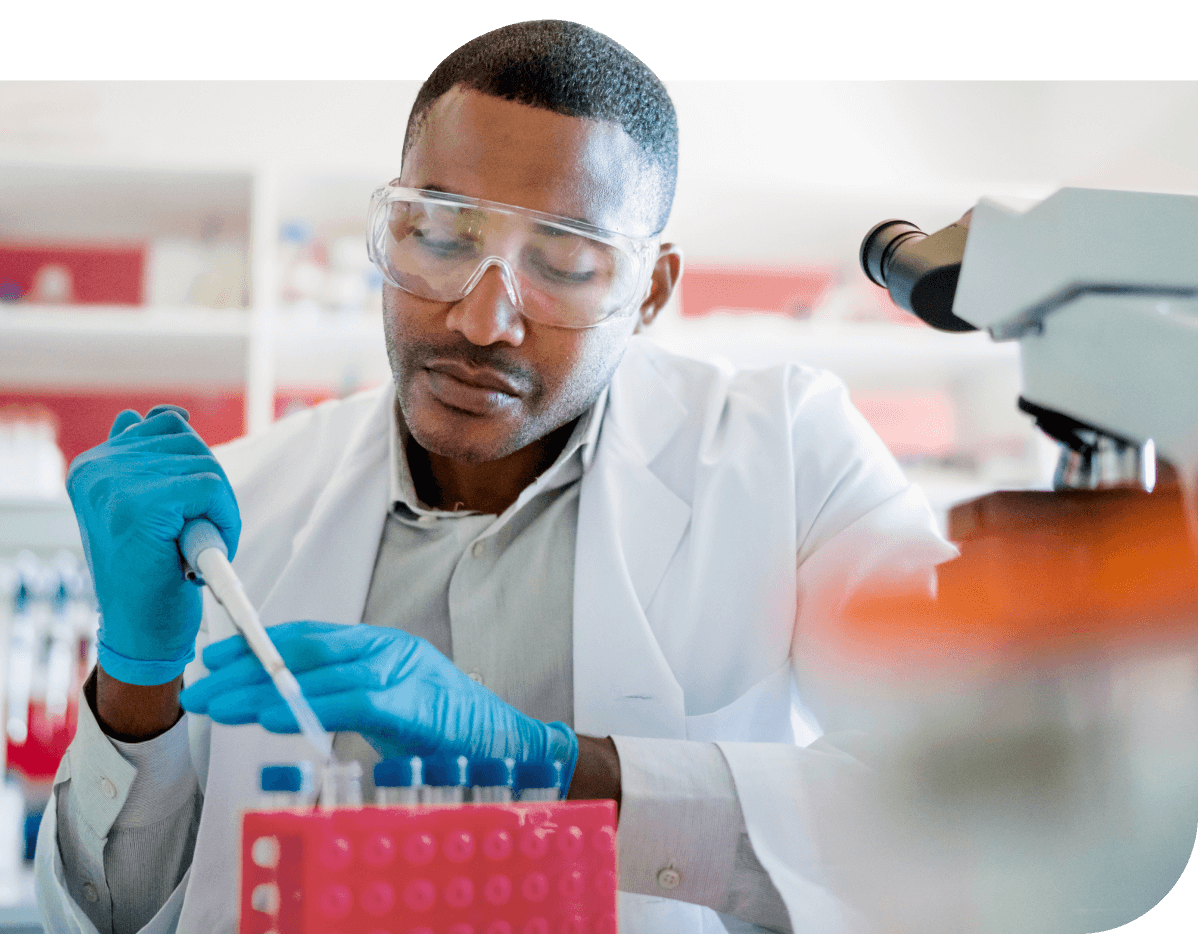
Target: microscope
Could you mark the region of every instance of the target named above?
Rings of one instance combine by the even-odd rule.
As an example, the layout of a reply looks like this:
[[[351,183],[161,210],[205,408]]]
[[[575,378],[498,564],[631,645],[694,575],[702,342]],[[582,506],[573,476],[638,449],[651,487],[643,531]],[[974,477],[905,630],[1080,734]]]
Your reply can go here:
[[[1013,402],[1062,447],[1051,490],[1000,491],[954,507],[946,529],[961,556],[939,567],[936,595],[895,589],[860,594],[845,608],[808,665],[833,699],[842,727],[874,736],[875,767],[858,827],[829,826],[823,845],[866,855],[841,859],[841,883],[881,931],[1009,931],[1082,934],[1128,923],[1159,903],[1180,876],[1193,850],[1198,817],[1198,197],[1067,188],[1028,208],[984,198],[955,223],[929,236],[901,219],[874,225],[860,246],[860,266],[896,303],[943,332],[987,331],[994,340],[1020,342],[1022,394]]]
[[[1039,633],[1009,631],[1004,637],[1012,647],[1023,637],[1039,647],[1059,640],[1081,653],[1136,641],[1158,643],[1198,637],[1198,511],[1198,197],[1118,191],[1066,188],[1030,208],[1019,209],[985,198],[955,223],[929,236],[907,221],[887,220],[873,226],[862,242],[859,261],[870,280],[887,289],[894,301],[937,329],[952,332],[986,330],[995,341],[1019,341],[1023,389],[1016,405],[1061,447],[1051,491],[1001,491],[957,506],[949,512],[948,536],[962,548],[962,560],[944,566],[941,583],[967,572],[975,589],[983,553],[992,597],[1018,583],[1013,605],[1022,609],[1037,601],[1063,611],[1070,598],[1089,620],[1082,629],[1054,626],[1046,617]],[[1131,632],[1116,617],[1132,613],[1139,602],[1146,612]]]
[[[1064,189],[1024,212],[985,198],[957,222],[930,236],[905,221],[884,220],[867,233],[860,250],[860,262],[870,280],[888,290],[894,302],[944,332],[986,330],[995,341],[1020,341],[1024,389],[1017,405],[1064,448],[1053,485],[1058,491],[1138,487],[1151,492],[1155,481],[1155,451],[1178,470],[1189,501],[1198,482],[1198,197],[1086,189]]]

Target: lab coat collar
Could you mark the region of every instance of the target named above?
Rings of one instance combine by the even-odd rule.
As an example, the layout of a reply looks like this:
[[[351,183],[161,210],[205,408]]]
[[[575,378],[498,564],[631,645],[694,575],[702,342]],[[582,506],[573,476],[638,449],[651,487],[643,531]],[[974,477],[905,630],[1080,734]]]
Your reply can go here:
[[[667,444],[678,429],[687,413],[689,407],[665,378],[653,361],[652,347],[647,338],[634,337],[609,387],[608,408],[602,427],[627,456],[637,463],[648,465]]]

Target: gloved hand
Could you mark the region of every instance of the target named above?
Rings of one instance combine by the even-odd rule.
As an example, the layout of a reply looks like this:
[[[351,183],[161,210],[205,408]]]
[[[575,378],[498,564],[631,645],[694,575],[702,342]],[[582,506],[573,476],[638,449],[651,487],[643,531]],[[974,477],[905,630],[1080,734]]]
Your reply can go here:
[[[565,723],[546,723],[526,716],[465,675],[427,641],[399,630],[363,625],[347,626],[314,622],[292,622],[269,628],[271,638],[326,730],[359,732],[384,756],[447,754],[494,758],[511,757],[520,762],[563,762],[563,797],[578,757],[578,738]],[[182,691],[180,702],[188,712],[206,714],[220,724],[258,723],[271,732],[297,733],[297,723],[240,634],[206,647],[202,659],[211,673]]]
[[[216,525],[233,556],[240,532],[240,517],[232,488],[213,454],[187,422],[187,412],[175,406],[155,406],[143,419],[131,409],[118,414],[107,441],[74,459],[66,483],[77,519],[100,610],[97,660],[107,674],[120,681],[140,685],[164,684],[177,677],[192,658],[202,610],[200,588],[184,579],[177,541],[185,521],[204,515]]]

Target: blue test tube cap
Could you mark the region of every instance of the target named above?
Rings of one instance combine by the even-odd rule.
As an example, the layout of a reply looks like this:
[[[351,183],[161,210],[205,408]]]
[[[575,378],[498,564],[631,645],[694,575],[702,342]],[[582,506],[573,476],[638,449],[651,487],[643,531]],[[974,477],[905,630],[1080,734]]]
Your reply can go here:
[[[310,762],[305,761],[298,763],[262,766],[260,776],[260,787],[263,792],[308,793],[312,788],[312,767]]]
[[[373,771],[374,783],[376,787],[419,787],[423,782],[423,765],[421,757],[409,757],[389,758],[376,764]]]
[[[473,787],[505,787],[514,788],[516,777],[516,765],[514,760],[510,758],[483,758],[469,761],[469,784]]]
[[[427,786],[447,787],[468,785],[468,759],[464,756],[433,756],[423,758],[423,783]]]
[[[521,790],[528,788],[561,788],[562,782],[562,764],[556,761],[551,763],[520,763],[516,768],[517,787]]]

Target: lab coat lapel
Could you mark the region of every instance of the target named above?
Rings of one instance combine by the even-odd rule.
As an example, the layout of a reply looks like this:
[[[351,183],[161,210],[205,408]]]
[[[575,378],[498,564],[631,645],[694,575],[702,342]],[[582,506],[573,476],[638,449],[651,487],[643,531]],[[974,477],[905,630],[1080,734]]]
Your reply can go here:
[[[393,393],[382,393],[378,405],[355,431],[344,457],[315,504],[309,519],[294,537],[291,558],[260,608],[260,617],[267,626],[298,619],[349,624],[360,623],[388,506],[388,434],[391,424],[387,407],[394,404]]]
[[[581,484],[576,552],[574,598],[574,659],[575,729],[588,734],[685,738],[685,714],[682,689],[671,671],[645,613],[690,520],[690,506],[673,493],[651,469],[651,462],[677,430],[687,410],[662,381],[647,355],[637,350],[635,340],[614,379],[596,451]]]

